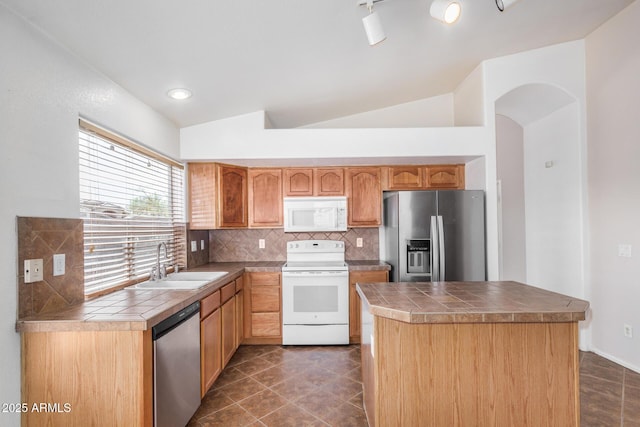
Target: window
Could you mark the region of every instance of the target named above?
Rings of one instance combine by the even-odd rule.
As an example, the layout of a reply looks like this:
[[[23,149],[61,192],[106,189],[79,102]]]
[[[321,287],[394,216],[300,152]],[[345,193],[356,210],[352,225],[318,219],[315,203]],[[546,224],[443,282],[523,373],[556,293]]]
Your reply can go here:
[[[184,170],[183,165],[80,119],[79,142],[80,211],[84,222],[84,266],[85,294],[94,294],[116,287],[122,287],[148,275],[156,260],[159,243],[166,242],[167,254],[161,251],[161,262],[168,265],[185,264],[185,234],[183,190]]]

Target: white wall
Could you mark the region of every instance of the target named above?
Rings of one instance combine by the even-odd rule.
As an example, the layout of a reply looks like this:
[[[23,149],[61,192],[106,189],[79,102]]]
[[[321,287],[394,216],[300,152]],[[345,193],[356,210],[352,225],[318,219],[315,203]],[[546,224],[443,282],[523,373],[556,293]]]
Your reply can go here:
[[[501,192],[499,196],[500,240],[501,280],[512,280],[527,283],[526,266],[526,260],[525,201],[524,168],[524,140],[523,129],[519,124],[507,117],[499,114],[496,117],[497,178],[500,182]]]
[[[178,157],[178,131],[172,124],[123,90],[91,69],[0,5],[0,134],[3,161],[0,170],[0,257],[3,261],[0,271],[0,284],[2,291],[0,304],[0,403],[20,403],[20,339],[15,330],[17,294],[16,287],[18,272],[17,267],[16,216],[79,217],[78,162],[78,116],[82,115],[108,127],[114,128],[133,139],[142,141],[171,157]],[[0,426],[19,426],[19,414],[0,413]]]
[[[580,137],[578,125],[579,106],[574,103],[524,127],[524,169],[526,236],[526,279],[529,284],[557,292],[581,298],[585,296],[582,258],[581,195],[576,189],[581,188]],[[552,162],[551,167],[547,167],[546,162]]]
[[[640,26],[640,2],[636,1],[586,38],[586,83],[588,100],[589,198],[591,260],[590,264],[593,316],[592,344],[595,351],[640,372],[640,163],[640,77]],[[618,245],[622,244],[632,244],[632,258],[618,257]],[[630,339],[623,336],[623,324],[634,326],[634,337]]]
[[[366,112],[308,125],[300,128],[364,128],[433,127],[453,126],[453,94],[447,94],[433,97]]]
[[[480,126],[485,124],[485,96],[484,89],[485,85],[483,64],[480,64],[461,82],[454,92],[454,120],[455,126]]]

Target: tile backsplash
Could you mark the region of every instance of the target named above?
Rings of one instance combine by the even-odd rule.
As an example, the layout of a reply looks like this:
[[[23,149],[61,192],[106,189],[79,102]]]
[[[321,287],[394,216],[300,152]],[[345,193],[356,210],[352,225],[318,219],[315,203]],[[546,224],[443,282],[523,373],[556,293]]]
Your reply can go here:
[[[208,246],[209,262],[260,261],[286,261],[286,245],[287,241],[316,239],[321,240],[341,240],[345,242],[345,256],[347,260],[375,260],[379,259],[378,238],[378,228],[354,228],[344,232],[320,233],[286,233],[281,229],[255,229],[233,230],[210,230]],[[265,239],[265,249],[259,249],[259,239]],[[358,238],[362,238],[364,247],[358,248],[356,244]]]
[[[36,314],[53,312],[80,303],[84,300],[83,221],[80,219],[40,218],[30,217],[17,217],[18,245],[18,319]],[[32,283],[24,283],[24,263],[25,259],[43,259],[43,280]],[[65,274],[60,276],[53,276],[53,254],[65,254]]]

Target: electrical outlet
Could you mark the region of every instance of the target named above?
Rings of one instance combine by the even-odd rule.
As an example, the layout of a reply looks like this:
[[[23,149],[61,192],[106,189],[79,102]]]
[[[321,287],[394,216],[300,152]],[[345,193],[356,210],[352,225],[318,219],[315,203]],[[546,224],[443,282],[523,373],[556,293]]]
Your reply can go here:
[[[64,275],[65,273],[65,254],[54,254],[53,257],[53,276],[57,276]]]
[[[197,241],[191,241],[191,252],[196,252],[197,250]]]
[[[618,256],[620,257],[624,257],[631,258],[632,256],[632,246],[629,244],[619,244],[618,247]]]
[[[626,324],[625,323],[623,327],[624,329],[624,336],[628,338],[632,338],[633,336],[633,329],[631,325]]]
[[[264,249],[265,247],[265,239],[259,239],[259,249]]]
[[[29,260],[24,260],[24,283],[31,283],[41,281],[43,280],[43,259],[33,259]]]
[[[356,247],[360,247],[359,248],[363,247],[363,238],[360,238],[360,237],[356,239]]]
[[[200,249],[203,250],[205,249],[205,242],[206,241],[202,240],[200,242]]]

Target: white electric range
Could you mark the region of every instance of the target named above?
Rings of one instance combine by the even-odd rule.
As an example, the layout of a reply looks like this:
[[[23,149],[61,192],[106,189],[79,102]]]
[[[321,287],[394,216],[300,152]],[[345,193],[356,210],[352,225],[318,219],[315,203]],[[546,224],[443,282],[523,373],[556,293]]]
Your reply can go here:
[[[345,261],[345,242],[330,240],[303,240],[287,242],[287,261],[282,270],[283,344],[288,345],[316,345],[349,344],[349,292],[348,267]]]

